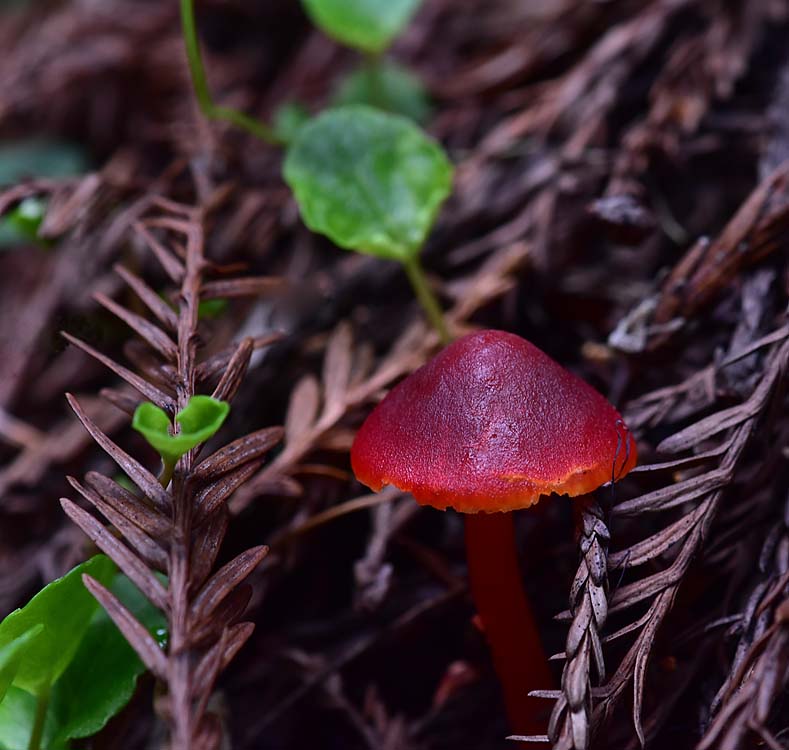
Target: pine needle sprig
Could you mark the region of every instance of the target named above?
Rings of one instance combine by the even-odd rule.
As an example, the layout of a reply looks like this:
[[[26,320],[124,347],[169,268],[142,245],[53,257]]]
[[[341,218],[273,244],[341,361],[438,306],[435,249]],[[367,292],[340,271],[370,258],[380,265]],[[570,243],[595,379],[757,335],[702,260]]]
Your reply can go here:
[[[262,465],[266,454],[283,436],[280,427],[265,428],[238,439],[200,461],[201,445],[186,452],[177,463],[171,481],[156,475],[102,432],[72,395],[68,401],[86,430],[138,488],[134,493],[106,476],[90,471],[82,484],[71,477],[70,484],[105,521],[65,497],[61,502],[66,513],[119,567],[167,617],[170,637],[165,650],[107,588],[86,576],[86,583],[151,672],[167,688],[156,706],[171,728],[171,745],[182,750],[211,750],[221,745],[221,726],[207,709],[215,681],[251,634],[254,626],[241,620],[252,591],[243,583],[267,553],[265,545],[246,550],[214,573],[214,566],[228,523],[227,498]],[[208,295],[245,296],[269,289],[276,282],[265,277],[210,281],[204,279],[211,266],[203,254],[203,233],[200,211],[167,201],[164,214],[138,221],[134,230],[144,239],[168,276],[179,285],[175,312],[140,277],[119,266],[115,270],[158,322],[153,322],[101,294],[97,301],[127,324],[148,348],[139,375],[71,335],[67,339],[114,372],[143,399],[157,405],[173,419],[206,384],[219,378],[210,395],[225,401],[233,400],[255,348],[271,339],[244,339],[230,352],[198,362],[198,305]],[[140,402],[128,393],[111,390],[106,393],[115,404],[130,410]],[[180,236],[186,242],[182,248],[173,240],[172,251],[161,236]]]

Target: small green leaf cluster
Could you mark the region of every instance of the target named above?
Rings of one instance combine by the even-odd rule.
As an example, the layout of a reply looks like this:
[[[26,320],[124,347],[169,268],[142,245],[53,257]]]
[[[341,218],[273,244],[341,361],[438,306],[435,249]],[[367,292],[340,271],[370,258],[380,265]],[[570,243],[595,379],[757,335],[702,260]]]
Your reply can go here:
[[[309,16],[329,36],[366,54],[366,63],[342,82],[335,92],[334,106],[309,122],[279,130],[289,149],[284,164],[284,178],[293,191],[306,226],[346,249],[402,263],[416,296],[443,341],[450,337],[439,303],[432,292],[419,263],[419,255],[436,218],[439,209],[452,190],[453,167],[441,147],[414,124],[429,115],[429,103],[422,84],[407,71],[382,59],[383,53],[405,27],[418,6],[420,0],[302,0]],[[280,119],[285,123],[293,123],[283,115]]]
[[[165,620],[106,556],[97,555],[39,591],[26,606],[11,613],[0,624],[0,750],[67,750],[72,740],[93,735],[127,703],[144,668],[139,659],[101,607],[83,585],[82,576],[87,574],[109,587],[151,632],[161,631],[166,625]]]
[[[132,427],[143,435],[150,445],[155,448],[162,458],[164,465],[172,467],[185,454],[214,435],[222,425],[229,412],[229,404],[208,396],[198,395],[192,397],[185,408],[175,415],[175,422],[180,428],[177,433],[173,433],[171,420],[164,410],[149,402],[144,402],[137,407],[133,416]]]
[[[396,64],[386,61],[384,54],[396,38],[405,28],[419,5],[419,0],[302,0],[305,10],[313,22],[329,37],[362,53],[365,59],[362,65],[341,81],[335,92],[332,105],[366,104],[391,113],[403,115],[420,123],[425,121],[430,113],[430,104],[425,88],[418,78]]]
[[[419,299],[444,338],[446,333],[437,301],[432,296],[418,263],[418,256],[433,225],[439,209],[452,190],[453,167],[440,145],[414,124],[427,116],[430,107],[420,82],[408,72],[380,57],[404,28],[419,5],[417,0],[302,0],[308,15],[327,35],[368,55],[366,64],[346,78],[336,90],[333,107],[305,123],[302,110],[285,104],[277,116],[277,131],[288,145],[283,173],[296,198],[304,223],[312,230],[326,236],[341,248],[403,263]]]
[[[451,191],[453,168],[442,148],[409,119],[370,106],[370,100],[383,106],[394,103],[414,117],[426,111],[426,100],[421,99],[411,76],[398,68],[381,63],[379,56],[406,25],[420,0],[303,0],[308,13],[329,35],[372,56],[368,68],[360,70],[341,86],[336,97],[341,103],[311,120],[299,104],[284,104],[276,114],[274,128],[265,127],[265,140],[287,143],[284,177],[294,193],[304,222],[314,231],[325,235],[342,248],[403,263],[417,297],[443,338],[447,335],[438,301],[433,297],[417,259],[439,210]],[[207,116],[229,115],[227,108],[218,108],[211,100],[199,51],[192,0],[182,0],[182,18],[186,47],[198,100]],[[168,416],[152,405],[143,405],[134,424],[159,451],[167,465],[188,449],[175,448],[179,438],[170,434]],[[250,129],[238,112],[227,118],[258,135],[257,128]]]

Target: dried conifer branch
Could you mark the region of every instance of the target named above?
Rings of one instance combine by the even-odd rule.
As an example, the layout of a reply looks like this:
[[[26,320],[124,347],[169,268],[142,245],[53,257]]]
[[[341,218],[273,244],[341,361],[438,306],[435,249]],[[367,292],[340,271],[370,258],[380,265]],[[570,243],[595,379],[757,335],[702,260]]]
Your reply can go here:
[[[699,445],[711,436],[724,432],[722,443],[727,446],[719,466],[698,477],[694,490],[683,496],[687,486],[680,488],[677,498],[682,496],[684,501],[697,498],[698,502],[682,521],[663,530],[650,539],[612,556],[611,563],[618,567],[629,568],[657,558],[673,544],[680,543],[679,551],[670,566],[664,570],[618,589],[611,598],[610,611],[624,610],[647,599],[652,600],[646,615],[638,620],[637,627],[625,627],[617,635],[639,631],[635,641],[604,688],[604,693],[593,713],[592,724],[594,730],[610,714],[628,685],[632,683],[634,692],[633,721],[640,740],[645,742],[641,719],[643,694],[647,664],[652,651],[656,633],[672,606],[675,595],[691,562],[701,549],[716,516],[728,481],[732,478],[757,423],[766,412],[771,398],[786,371],[789,360],[789,343],[782,342],[772,346],[761,376],[749,398],[741,404],[701,420],[664,441],[661,445],[665,451],[682,451]],[[674,490],[669,487],[665,492],[655,493],[621,503],[612,510],[615,515],[665,509],[667,496],[671,500],[669,508],[680,503],[674,501]]]
[[[789,582],[789,499],[786,500],[780,526],[765,541],[760,558],[760,566],[766,574],[766,579],[757,585],[749,598],[739,624],[740,638],[730,670],[712,704],[712,712],[716,714],[698,746],[698,750],[709,750],[714,747],[733,749],[741,746],[749,732],[754,732],[770,747],[769,732],[766,725],[773,704],[789,682],[789,598],[786,593]]]
[[[266,452],[281,439],[282,430],[270,427],[237,440],[196,464],[200,446],[185,454],[177,464],[171,483],[165,488],[149,470],[113,442],[90,418],[75,398],[68,399],[86,430],[140,489],[139,497],[108,478],[91,471],[84,485],[71,479],[72,486],[119,532],[119,538],[97,518],[68,499],[61,500],[65,512],[126,573],[152,603],[167,615],[170,641],[166,653],[111,593],[91,578],[85,582],[153,673],[167,686],[166,695],[156,705],[171,726],[171,746],[180,750],[216,750],[222,740],[218,722],[206,712],[214,681],[253,631],[251,623],[239,623],[251,593],[243,582],[268,551],[264,546],[246,551],[211,575],[227,525],[226,500],[261,464]],[[204,258],[200,212],[187,207],[166,206],[174,215],[139,221],[135,230],[145,238],[167,273],[180,281],[177,316],[161,304],[158,296],[142,279],[120,268],[116,270],[167,330],[99,294],[97,300],[131,327],[149,348],[147,354],[131,349],[142,376],[73,337],[67,339],[113,371],[141,395],[173,415],[185,408],[199,387],[221,373],[213,394],[228,401],[234,396],[247,369],[255,342],[246,338],[232,352],[207,369],[198,367],[198,308],[209,263]],[[222,280],[220,289],[235,294],[257,293],[274,285],[273,281],[244,281]],[[172,253],[156,234],[163,230],[186,235],[185,249]],[[113,391],[112,401],[132,410],[138,401]],[[167,575],[166,588],[154,573],[158,571]]]
[[[607,553],[610,536],[603,512],[597,501],[589,497],[581,510],[580,539],[580,562],[571,588],[570,601],[573,618],[568,631],[565,655],[566,661],[562,676],[562,693],[553,708],[548,733],[554,748],[565,750],[587,750],[591,740],[592,696],[590,662],[593,657],[599,681],[605,681],[605,670],[601,638],[601,632],[607,619],[608,601]]]
[[[782,747],[766,726],[773,703],[789,684],[789,597],[776,609],[773,623],[759,640],[754,642],[740,666],[732,674],[732,683],[737,683],[737,689],[726,695],[722,708],[698,745],[698,750],[710,750],[715,747],[724,750],[736,750],[742,746],[747,734],[752,731],[769,747]]]

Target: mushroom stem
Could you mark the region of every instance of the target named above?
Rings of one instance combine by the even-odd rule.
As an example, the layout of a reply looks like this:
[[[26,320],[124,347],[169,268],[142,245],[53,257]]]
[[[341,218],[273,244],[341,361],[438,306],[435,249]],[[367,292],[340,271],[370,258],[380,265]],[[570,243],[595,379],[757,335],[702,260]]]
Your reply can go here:
[[[472,597],[492,653],[493,663],[503,689],[506,709],[513,732],[524,735],[546,734],[547,720],[539,700],[528,696],[530,690],[553,688],[554,681],[540,638],[538,629],[523,587],[517,552],[512,512],[466,514],[465,533],[469,578]]]

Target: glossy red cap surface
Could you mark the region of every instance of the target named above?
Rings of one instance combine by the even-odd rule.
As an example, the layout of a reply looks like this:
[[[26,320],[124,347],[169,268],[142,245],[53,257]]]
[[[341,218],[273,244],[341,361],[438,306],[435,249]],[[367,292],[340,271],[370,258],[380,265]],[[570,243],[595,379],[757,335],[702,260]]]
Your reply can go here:
[[[388,483],[413,494],[420,503],[467,512],[514,510],[535,504],[542,495],[553,493],[575,496],[590,492],[613,478],[620,479],[632,469],[637,459],[636,443],[615,408],[598,392],[521,337],[505,332],[489,330],[471,334],[449,345],[432,360],[396,386],[373,411],[358,432],[351,453],[352,467],[359,481],[377,491]]]

